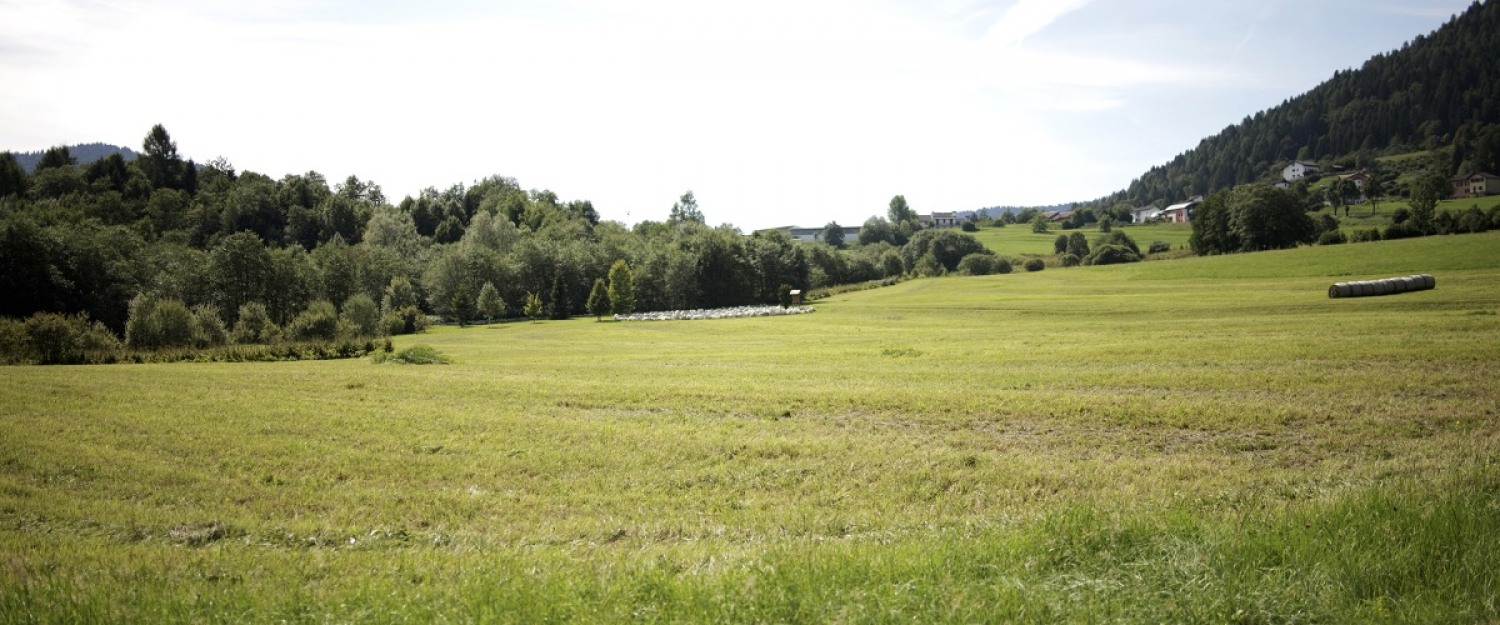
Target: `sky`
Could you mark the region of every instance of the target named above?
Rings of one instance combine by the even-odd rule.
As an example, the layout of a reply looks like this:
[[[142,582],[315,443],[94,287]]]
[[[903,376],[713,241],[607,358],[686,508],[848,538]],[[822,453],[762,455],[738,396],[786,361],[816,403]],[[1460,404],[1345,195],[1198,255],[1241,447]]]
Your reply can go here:
[[[701,0],[536,0],[399,2],[394,0],[0,0],[0,150],[33,151],[61,144],[109,142],[138,149],[153,124],[165,125],[185,159],[217,159],[274,177],[318,171],[334,184],[352,175],[379,183],[393,203],[429,187],[443,189],[497,175],[515,178],[524,189],[549,189],[565,200],[590,200],[605,220],[664,220],[681,194],[691,189],[709,223],[752,229],[785,226],[859,225],[901,193],[918,212],[1055,204],[1101,198],[1226,127],[1435,29],[1469,5],[1469,0],[867,0],[762,0],[730,3]]]

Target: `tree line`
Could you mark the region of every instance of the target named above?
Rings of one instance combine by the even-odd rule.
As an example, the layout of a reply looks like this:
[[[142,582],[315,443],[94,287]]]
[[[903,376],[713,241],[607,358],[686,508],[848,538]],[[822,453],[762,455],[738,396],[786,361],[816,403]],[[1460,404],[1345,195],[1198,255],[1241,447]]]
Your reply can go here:
[[[146,136],[139,159],[127,161],[115,155],[80,166],[64,146],[49,150],[30,173],[10,153],[0,154],[0,292],[0,316],[18,320],[43,312],[78,316],[141,348],[173,343],[376,335],[416,331],[429,314],[460,322],[521,316],[565,317],[591,312],[596,288],[619,262],[632,274],[632,309],[642,311],[777,303],[784,291],[892,278],[922,268],[927,272],[956,270],[963,255],[990,253],[970,237],[949,231],[924,231],[901,196],[892,199],[889,221],[874,217],[874,232],[893,232],[846,247],[800,244],[777,230],[746,235],[730,225],[709,226],[691,190],[679,197],[666,221],[645,221],[631,226],[601,219],[589,200],[564,200],[549,190],[524,190],[514,179],[498,176],[441,190],[430,188],[392,205],[377,184],[352,176],[334,185],[317,172],[273,178],[235,168],[222,157],[201,165],[180,157],[168,132],[158,124]],[[142,320],[173,321],[154,330]]]

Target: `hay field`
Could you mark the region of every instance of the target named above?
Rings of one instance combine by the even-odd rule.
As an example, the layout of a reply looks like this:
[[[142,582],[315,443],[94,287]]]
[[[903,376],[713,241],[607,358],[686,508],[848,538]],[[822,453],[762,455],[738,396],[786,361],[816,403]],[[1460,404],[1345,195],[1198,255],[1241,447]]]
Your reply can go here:
[[[1500,616],[1500,232],[983,277],[924,279],[820,301],[811,316],[690,322],[598,323],[591,319],[440,329],[396,344],[430,344],[455,359],[447,366],[375,365],[368,361],[0,368],[0,623],[167,622],[1485,622]],[[1330,282],[1422,273],[1437,276],[1437,290],[1386,297],[1328,300]]]

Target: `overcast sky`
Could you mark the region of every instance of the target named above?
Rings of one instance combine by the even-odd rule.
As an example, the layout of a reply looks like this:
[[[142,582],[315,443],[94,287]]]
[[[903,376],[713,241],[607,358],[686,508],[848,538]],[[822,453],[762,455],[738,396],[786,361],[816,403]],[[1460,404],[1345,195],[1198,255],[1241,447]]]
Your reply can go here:
[[[58,144],[106,142],[138,149],[153,123],[166,126],[183,156],[203,162],[216,157],[273,177],[316,170],[335,183],[352,174],[381,184],[393,203],[426,187],[444,188],[498,174],[567,199],[590,199],[606,220],[664,220],[677,197],[691,188],[710,224],[731,223],[745,230],[784,225],[860,224],[900,193],[920,212],[1058,203],[1102,197],[1224,128],[1441,25],[1470,0],[1010,0],[1006,1],[776,0],[731,3],[700,0],[522,0],[494,2],[107,0],[0,0],[0,149],[31,151]]]

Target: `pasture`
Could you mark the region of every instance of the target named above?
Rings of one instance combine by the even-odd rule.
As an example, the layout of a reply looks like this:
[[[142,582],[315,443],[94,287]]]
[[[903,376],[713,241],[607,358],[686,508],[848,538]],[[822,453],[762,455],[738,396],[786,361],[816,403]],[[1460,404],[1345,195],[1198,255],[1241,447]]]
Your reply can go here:
[[[454,359],[449,366],[376,365],[368,361],[0,368],[0,622],[1242,622],[1481,622],[1500,620],[1500,232],[981,277],[925,279],[820,300],[813,315],[761,319],[618,323],[582,319],[438,329],[396,343],[431,345]],[[1387,297],[1328,300],[1330,282],[1432,272],[1438,289]],[[1025,225],[981,232],[1031,235]],[[995,237],[1000,254],[1027,253]]]
[[[1000,228],[981,228],[978,232],[970,233],[990,250],[1007,257],[1051,255],[1054,251],[1054,242],[1059,234],[1066,235],[1076,231],[1084,233],[1092,245],[1094,240],[1103,235],[1096,226],[1064,231],[1058,223],[1049,224],[1049,231],[1045,233],[1033,233],[1030,224],[1013,224]],[[1129,235],[1145,253],[1153,241],[1163,241],[1169,243],[1173,249],[1188,248],[1188,241],[1191,234],[1191,226],[1187,224],[1175,224],[1160,223],[1152,224],[1113,226],[1118,230]]]

